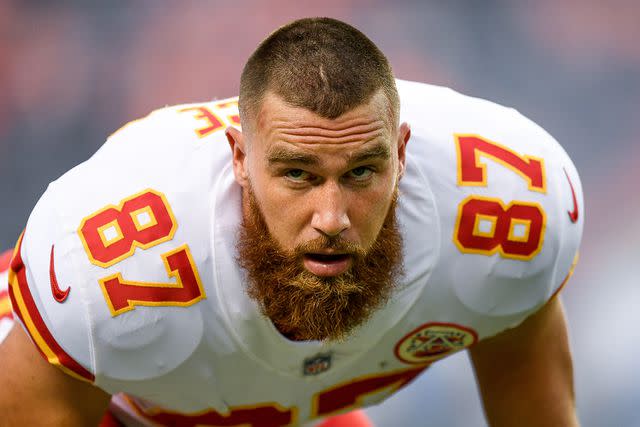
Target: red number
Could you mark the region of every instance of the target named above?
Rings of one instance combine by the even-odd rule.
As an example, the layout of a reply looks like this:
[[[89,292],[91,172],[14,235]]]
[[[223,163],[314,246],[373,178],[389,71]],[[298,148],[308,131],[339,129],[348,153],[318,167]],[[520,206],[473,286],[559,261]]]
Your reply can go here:
[[[238,99],[237,98],[227,101],[221,101],[214,104],[214,108],[221,110],[229,110],[233,113],[228,115],[227,114],[227,118],[230,123],[238,126],[241,124],[239,115],[237,111],[238,109]]]
[[[163,259],[168,276],[176,279],[175,283],[158,283],[127,281],[123,279],[121,273],[117,273],[99,280],[111,312],[114,317],[132,309],[138,305],[151,306],[189,306],[204,298],[204,293],[198,273],[187,245],[183,245],[175,250],[161,255]]]
[[[96,265],[106,268],[134,254],[136,247],[145,249],[172,239],[176,229],[176,224],[168,204],[164,197],[161,193],[149,189],[123,200],[119,206],[110,205],[83,219],[79,229],[79,234],[91,262]]]
[[[225,128],[225,122],[219,117],[223,116],[226,117],[226,123],[233,125],[240,125],[240,118],[238,112],[238,101],[236,97],[235,99],[224,100],[204,105],[188,107],[178,110],[178,112],[198,112],[193,117],[199,121],[203,122],[204,126],[195,130],[196,134],[200,137],[205,137],[217,131]],[[217,115],[214,110],[218,113]]]
[[[139,412],[149,419],[160,425],[179,427],[231,427],[235,426],[248,427],[280,427],[295,424],[296,420],[296,410],[283,408],[276,403],[266,403],[258,406],[236,407],[232,407],[228,415],[224,415],[212,410],[206,410],[196,414],[184,414],[167,411],[160,409],[144,410],[131,399],[127,399]]]
[[[177,228],[177,222],[164,195],[154,190],[149,189],[125,199],[118,206],[110,205],[83,219],[78,231],[89,259],[93,264],[107,268],[125,259],[134,254],[136,247],[146,249],[172,239]],[[113,317],[133,309],[138,305],[151,306],[189,306],[203,299],[205,295],[196,265],[193,261],[188,245],[185,244],[161,255],[168,276],[176,281],[164,283],[140,282],[125,280],[119,272],[98,280]]]
[[[492,255],[498,252],[502,257],[521,260],[530,260],[538,254],[542,247],[546,225],[546,216],[541,204],[519,201],[513,201],[507,205],[500,199],[472,195],[459,204],[453,239],[460,252],[487,255]],[[480,163],[479,158],[481,154],[490,158],[515,172],[527,182],[529,191],[546,193],[546,180],[543,160],[532,156],[521,156],[500,144],[475,135],[455,135],[456,146],[458,158],[458,186],[487,186],[486,165]]]
[[[541,249],[543,240],[542,235],[545,228],[546,218],[542,209],[538,204],[519,202],[513,202],[506,208],[501,200],[477,196],[470,196],[460,204],[454,236],[454,242],[462,252],[489,255],[499,252],[503,257],[524,260],[532,259]],[[483,230],[482,221],[488,227]]]
[[[395,392],[399,389],[405,386],[420,374],[427,366],[422,367],[358,378],[342,384],[337,385],[314,396],[313,405],[312,416],[317,417],[325,416],[362,406],[364,406],[362,401],[367,395],[378,392],[385,392],[389,395]]]
[[[481,154],[492,159],[515,172],[527,181],[529,190],[546,193],[546,182],[544,172],[544,160],[531,156],[521,156],[507,148],[497,143],[475,135],[456,135],[458,159],[458,185],[487,186],[486,165],[480,163],[478,158]]]
[[[205,137],[225,127],[221,119],[206,106],[198,106],[196,107],[190,107],[179,110],[179,112],[184,112],[195,111],[198,113],[193,116],[197,119],[204,122],[205,126],[196,130],[199,137]]]
[[[232,407],[228,415],[224,415],[212,410],[207,410],[200,413],[187,415],[164,410],[160,408],[144,409],[132,399],[126,397],[128,402],[134,406],[141,414],[160,425],[169,425],[177,427],[195,427],[199,426],[222,427],[240,426],[245,427],[278,427],[297,424],[297,408],[284,408],[276,403],[265,403],[254,406],[240,407]],[[391,394],[406,385],[419,375],[428,365],[389,373],[378,374],[357,378],[323,391],[315,395],[313,399],[312,417],[322,417],[362,406],[362,401],[367,395],[378,392],[385,392]]]

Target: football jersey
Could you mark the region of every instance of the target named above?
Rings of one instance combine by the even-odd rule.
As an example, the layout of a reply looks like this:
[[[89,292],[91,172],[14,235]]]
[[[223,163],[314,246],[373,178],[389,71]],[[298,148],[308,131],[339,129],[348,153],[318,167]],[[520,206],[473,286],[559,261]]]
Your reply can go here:
[[[10,288],[15,314],[47,359],[72,376],[92,383],[113,395],[112,407],[129,425],[224,426],[273,427],[301,423],[379,402],[420,375],[431,363],[517,325],[551,299],[571,274],[583,227],[583,203],[580,179],[568,155],[548,133],[513,109],[463,95],[447,88],[398,80],[402,117],[413,129],[406,153],[406,169],[399,188],[398,220],[403,238],[404,273],[388,302],[342,342],[292,341],[281,335],[246,292],[247,276],[237,263],[236,239],[241,219],[241,187],[235,182],[225,127],[239,125],[237,98],[162,108],[120,129],[89,159],[50,184],[32,212],[12,262]]]

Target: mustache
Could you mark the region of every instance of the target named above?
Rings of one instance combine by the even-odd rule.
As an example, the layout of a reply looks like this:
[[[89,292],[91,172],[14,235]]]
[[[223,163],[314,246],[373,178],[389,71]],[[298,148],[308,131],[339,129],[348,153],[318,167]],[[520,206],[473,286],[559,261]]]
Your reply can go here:
[[[340,236],[330,236],[322,235],[312,240],[300,244],[295,247],[293,255],[297,257],[301,257],[308,253],[314,253],[323,252],[329,250],[358,257],[363,257],[367,255],[367,250],[357,243],[349,241]]]

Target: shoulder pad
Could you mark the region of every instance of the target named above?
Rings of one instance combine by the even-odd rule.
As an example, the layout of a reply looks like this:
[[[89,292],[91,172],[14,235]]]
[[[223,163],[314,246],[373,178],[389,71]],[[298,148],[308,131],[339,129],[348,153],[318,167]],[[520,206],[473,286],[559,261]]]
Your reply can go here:
[[[60,269],[55,266],[68,262],[68,255],[70,236],[61,229],[59,220],[49,193],[45,193],[36,206],[29,219],[25,233],[20,237],[14,253],[9,274],[10,293],[16,318],[23,326],[46,360],[76,378],[90,382],[95,380],[94,361],[91,344],[86,304],[83,290],[69,273],[73,268]]]

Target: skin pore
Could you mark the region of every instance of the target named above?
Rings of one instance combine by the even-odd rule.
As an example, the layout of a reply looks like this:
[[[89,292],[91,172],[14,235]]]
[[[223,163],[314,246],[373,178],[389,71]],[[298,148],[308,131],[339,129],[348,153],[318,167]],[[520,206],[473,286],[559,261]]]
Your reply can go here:
[[[341,339],[386,300],[401,269],[401,240],[395,218],[395,205],[398,182],[404,169],[405,149],[410,133],[408,124],[397,126],[391,121],[385,96],[379,91],[366,103],[334,119],[323,118],[305,109],[289,105],[276,95],[267,92],[250,132],[243,133],[231,127],[226,131],[233,153],[234,170],[237,182],[243,187],[243,222],[238,245],[240,263],[248,272],[249,282],[248,294],[258,301],[263,311],[282,333],[294,339]]]

